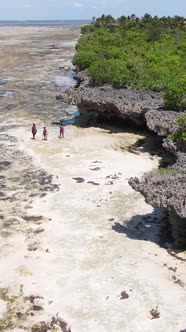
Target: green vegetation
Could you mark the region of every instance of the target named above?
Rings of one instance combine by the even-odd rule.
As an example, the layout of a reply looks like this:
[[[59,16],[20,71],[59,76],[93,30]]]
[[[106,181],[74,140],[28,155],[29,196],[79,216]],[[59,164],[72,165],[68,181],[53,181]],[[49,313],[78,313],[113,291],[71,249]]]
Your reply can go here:
[[[172,109],[186,109],[186,75],[184,75],[176,79],[168,84],[165,90],[164,97],[165,105],[170,106],[171,106]]]
[[[157,171],[158,174],[163,176],[164,175],[175,175],[176,173],[176,171],[168,167],[166,168],[159,168]]]
[[[171,136],[172,140],[176,142],[178,141],[185,142],[186,144],[186,113],[184,114],[178,119],[177,120],[178,125],[179,123],[179,127]]]
[[[186,90],[186,20],[182,17],[153,17],[146,13],[141,19],[133,15],[127,17],[122,16],[116,20],[110,15],[99,18],[95,20],[89,25],[82,27],[82,35],[77,45],[73,63],[81,70],[87,69],[91,84],[96,85],[111,84],[115,87],[119,88],[124,87],[130,87],[134,89],[148,89],[158,91],[165,89],[165,105],[170,106],[175,109],[186,109],[186,100],[185,98]]]
[[[156,182],[160,181],[161,182],[175,175],[176,175],[177,172],[173,169],[169,167],[165,168],[162,168],[154,169],[150,172],[145,172],[143,175],[143,179],[151,179],[152,177],[158,181]]]

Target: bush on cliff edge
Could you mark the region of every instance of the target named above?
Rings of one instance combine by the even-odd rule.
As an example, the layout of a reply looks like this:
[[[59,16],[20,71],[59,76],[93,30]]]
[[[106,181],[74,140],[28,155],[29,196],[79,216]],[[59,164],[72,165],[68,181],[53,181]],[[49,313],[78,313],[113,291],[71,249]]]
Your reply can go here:
[[[186,112],[185,114],[178,119],[177,120],[178,125],[179,123],[179,128],[171,135],[171,139],[172,138],[174,142],[179,141],[186,143]]]
[[[175,80],[168,84],[165,90],[164,97],[164,101],[166,106],[173,108],[171,109],[179,110],[186,109],[186,75],[183,75],[183,76]]]

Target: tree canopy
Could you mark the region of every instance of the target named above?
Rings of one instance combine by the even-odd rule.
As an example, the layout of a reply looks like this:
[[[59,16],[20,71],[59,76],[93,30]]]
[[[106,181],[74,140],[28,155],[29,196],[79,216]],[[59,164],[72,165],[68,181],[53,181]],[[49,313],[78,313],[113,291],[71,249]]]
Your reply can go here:
[[[96,85],[110,84],[117,88],[124,87],[130,87],[134,89],[148,89],[158,91],[165,90],[165,104],[176,109],[178,107],[184,109],[186,108],[185,96],[186,92],[185,76],[186,74],[186,20],[182,17],[177,16],[173,17],[153,17],[149,14],[145,14],[142,18],[138,18],[134,13],[130,16],[122,16],[115,20],[111,15],[103,15],[99,18],[93,20],[91,24],[82,27],[82,35],[76,47],[76,53],[72,62],[81,70],[87,69],[91,84]],[[180,94],[180,97],[176,98],[176,93]]]

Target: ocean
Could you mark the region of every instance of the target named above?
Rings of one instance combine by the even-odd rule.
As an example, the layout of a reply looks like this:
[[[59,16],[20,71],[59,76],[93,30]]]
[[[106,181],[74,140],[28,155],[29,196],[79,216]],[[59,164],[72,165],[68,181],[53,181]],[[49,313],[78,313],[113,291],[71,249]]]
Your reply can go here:
[[[91,20],[0,20],[0,26],[66,26],[77,27],[91,23]]]

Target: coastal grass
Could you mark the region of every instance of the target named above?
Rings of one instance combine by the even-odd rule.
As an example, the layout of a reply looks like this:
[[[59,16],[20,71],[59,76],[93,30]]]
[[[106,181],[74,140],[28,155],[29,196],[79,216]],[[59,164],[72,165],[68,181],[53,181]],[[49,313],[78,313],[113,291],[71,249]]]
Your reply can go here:
[[[167,168],[162,168],[154,169],[150,172],[144,173],[143,175],[143,179],[148,179],[153,177],[154,181],[160,179],[158,180],[163,181],[165,178],[165,180],[170,177],[174,176],[178,173],[175,170],[169,167],[165,167]]]
[[[175,175],[176,173],[176,171],[168,167],[166,168],[159,168],[157,171],[157,172],[160,176],[169,175]]]

